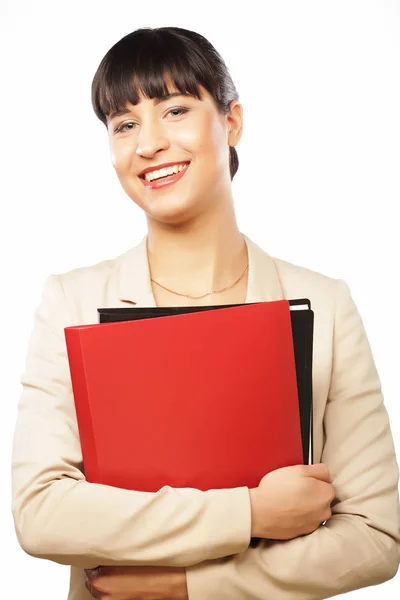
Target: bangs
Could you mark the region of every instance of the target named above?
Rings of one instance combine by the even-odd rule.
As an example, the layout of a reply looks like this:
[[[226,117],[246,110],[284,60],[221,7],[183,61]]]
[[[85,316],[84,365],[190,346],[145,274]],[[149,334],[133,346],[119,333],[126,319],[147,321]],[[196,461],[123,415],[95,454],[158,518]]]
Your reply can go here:
[[[218,93],[217,75],[194,45],[188,50],[187,43],[173,35],[158,35],[156,30],[142,30],[141,36],[137,30],[134,36],[130,34],[121,40],[109,51],[100,64],[92,83],[92,102],[95,113],[103,123],[107,125],[107,117],[114,112],[125,107],[128,102],[135,106],[139,101],[141,95],[147,98],[163,98],[169,93],[175,91],[201,99],[200,85],[215,97]]]

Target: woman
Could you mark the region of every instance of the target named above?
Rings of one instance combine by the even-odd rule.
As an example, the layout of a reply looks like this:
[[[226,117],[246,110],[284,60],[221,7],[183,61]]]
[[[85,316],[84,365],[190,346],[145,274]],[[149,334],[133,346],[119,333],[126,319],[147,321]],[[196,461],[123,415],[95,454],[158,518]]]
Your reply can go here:
[[[317,600],[385,581],[395,575],[399,565],[398,466],[379,379],[361,319],[346,283],[271,257],[237,229],[231,183],[239,165],[235,147],[241,138],[243,111],[225,63],[209,42],[199,34],[179,28],[140,29],[120,40],[104,57],[95,75],[92,88],[93,109],[107,128],[113,165],[125,192],[146,214],[148,232],[140,243],[119,257],[48,278],[37,310],[25,368],[13,450],[13,512],[18,540],[27,553],[72,566],[69,600],[154,598],[231,599]],[[85,482],[63,330],[65,326],[96,322],[98,306],[156,306],[248,303],[308,296],[315,314],[313,379],[314,395],[314,449],[316,465],[287,467],[266,475],[257,488],[201,491],[192,489],[176,490],[166,487],[153,495]],[[252,536],[262,538],[258,545],[249,544]]]

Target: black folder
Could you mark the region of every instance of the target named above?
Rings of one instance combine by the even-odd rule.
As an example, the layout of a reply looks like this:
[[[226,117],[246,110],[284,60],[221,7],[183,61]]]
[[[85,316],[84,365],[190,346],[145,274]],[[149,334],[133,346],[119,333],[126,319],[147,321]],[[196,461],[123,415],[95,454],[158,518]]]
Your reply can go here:
[[[312,386],[312,364],[314,316],[309,299],[291,299],[289,303],[295,359],[300,417],[304,464],[313,464],[313,409]],[[222,309],[238,306],[243,306],[243,304],[231,304],[227,305],[197,306],[162,307],[134,307],[98,308],[98,323],[103,323],[161,317],[171,315],[209,310]]]

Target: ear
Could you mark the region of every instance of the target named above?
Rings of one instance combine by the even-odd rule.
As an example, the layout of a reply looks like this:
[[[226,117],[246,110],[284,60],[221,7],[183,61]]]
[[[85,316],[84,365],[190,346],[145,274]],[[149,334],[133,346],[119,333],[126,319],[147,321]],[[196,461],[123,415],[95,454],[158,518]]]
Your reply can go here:
[[[238,100],[233,100],[230,104],[230,112],[226,115],[227,125],[227,141],[229,146],[236,146],[240,140],[242,135],[243,121],[243,108],[241,104]]]

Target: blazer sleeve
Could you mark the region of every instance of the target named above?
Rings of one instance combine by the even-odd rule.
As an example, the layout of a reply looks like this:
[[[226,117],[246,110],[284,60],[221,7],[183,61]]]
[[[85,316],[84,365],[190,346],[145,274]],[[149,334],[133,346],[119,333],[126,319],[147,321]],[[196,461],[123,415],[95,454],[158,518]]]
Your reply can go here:
[[[101,565],[147,565],[184,566],[243,551],[250,543],[251,511],[248,487],[207,491],[185,488],[176,489],[165,486],[155,494],[121,489],[110,486],[89,483],[85,480],[63,327],[70,325],[64,292],[58,275],[50,275],[44,284],[41,300],[35,311],[33,329],[29,341],[25,369],[20,381],[23,387],[19,403],[12,452],[12,510],[18,541],[27,554],[78,567],[91,568]]]
[[[270,597],[276,600],[320,600],[360,588],[381,583],[394,577],[398,569],[400,550],[400,528],[398,486],[399,474],[392,434],[381,390],[381,385],[365,330],[347,284],[341,280],[334,280],[336,300],[331,381],[324,418],[325,442],[321,461],[328,466],[336,493],[331,518],[312,533],[289,540],[262,540],[258,546],[224,559],[204,562],[186,569],[189,600],[202,600],[215,597],[219,600],[263,600]]]

